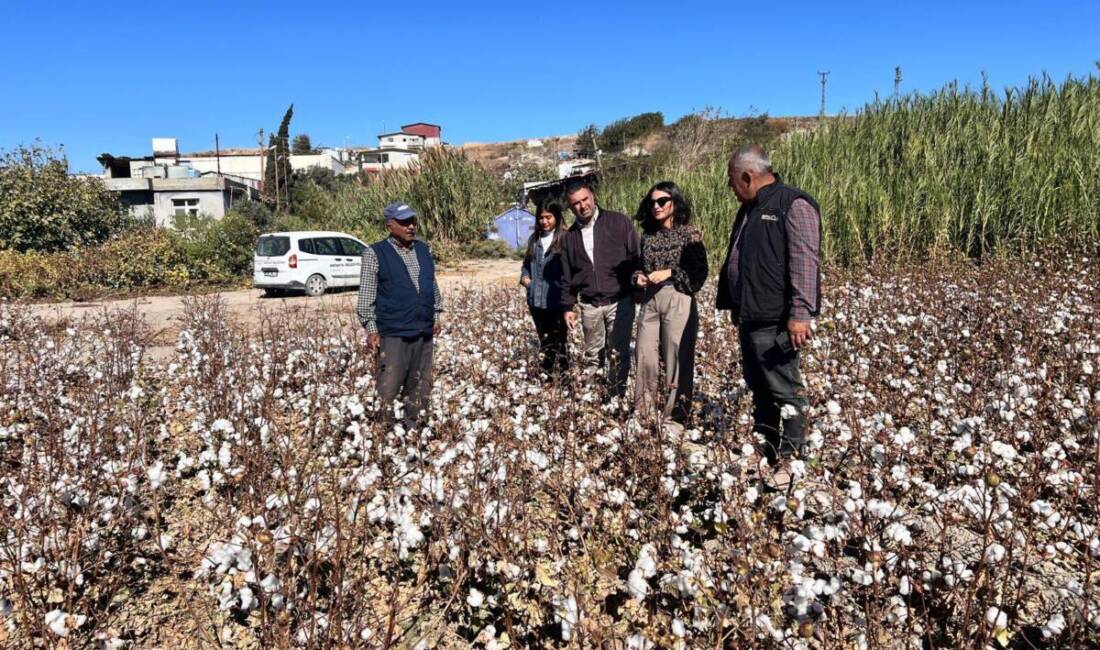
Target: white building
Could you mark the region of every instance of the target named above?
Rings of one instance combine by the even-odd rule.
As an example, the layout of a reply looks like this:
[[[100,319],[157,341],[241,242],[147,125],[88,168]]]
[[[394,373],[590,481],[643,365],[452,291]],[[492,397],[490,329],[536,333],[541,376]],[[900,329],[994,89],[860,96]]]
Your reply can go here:
[[[155,166],[178,166],[194,169],[197,175],[221,174],[262,184],[263,170],[267,164],[266,149],[230,149],[179,154],[176,138],[153,138],[153,155],[139,158],[129,157],[114,157],[104,153],[99,162],[106,165],[102,159],[109,157],[116,161],[128,161],[130,168],[129,177],[141,177],[145,175],[144,168]],[[329,170],[336,174],[346,173],[342,150],[326,148],[317,153],[305,154],[290,154],[289,159],[291,170],[301,170],[315,167]],[[113,177],[121,177],[120,171],[116,169]]]
[[[406,169],[414,166],[418,163],[420,153],[425,149],[442,145],[440,125],[419,122],[401,126],[401,131],[379,134],[378,139],[378,147],[359,151],[359,164],[357,168],[348,168],[346,173],[354,173],[359,171],[376,172],[385,169]]]

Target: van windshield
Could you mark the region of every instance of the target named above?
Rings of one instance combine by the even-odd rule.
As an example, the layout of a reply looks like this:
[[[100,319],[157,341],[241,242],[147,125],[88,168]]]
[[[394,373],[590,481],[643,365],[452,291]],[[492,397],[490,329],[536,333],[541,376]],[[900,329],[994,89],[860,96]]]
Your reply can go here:
[[[289,237],[281,236],[265,236],[259,238],[256,248],[256,255],[261,256],[273,257],[285,255],[289,251],[290,245]]]

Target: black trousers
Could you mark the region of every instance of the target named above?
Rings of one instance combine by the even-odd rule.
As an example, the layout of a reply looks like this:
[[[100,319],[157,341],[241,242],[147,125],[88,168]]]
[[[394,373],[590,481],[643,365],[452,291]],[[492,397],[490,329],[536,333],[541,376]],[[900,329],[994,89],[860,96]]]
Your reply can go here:
[[[766,443],[763,451],[769,462],[775,463],[778,456],[787,457],[799,452],[804,442],[808,402],[799,368],[799,352],[780,344],[780,335],[786,333],[786,323],[741,323],[739,333],[744,379],[752,393],[753,403],[754,431],[763,435]]]
[[[568,369],[567,339],[567,328],[564,317],[566,311],[562,309],[544,309],[528,305],[533,320],[540,344],[540,366],[543,372],[550,374]]]
[[[403,401],[404,415],[402,419],[406,429],[427,421],[433,380],[432,370],[434,345],[431,333],[415,337],[382,336],[378,355],[376,383],[380,402],[382,406],[381,421],[386,428],[391,428],[395,421],[393,402],[400,397]]]

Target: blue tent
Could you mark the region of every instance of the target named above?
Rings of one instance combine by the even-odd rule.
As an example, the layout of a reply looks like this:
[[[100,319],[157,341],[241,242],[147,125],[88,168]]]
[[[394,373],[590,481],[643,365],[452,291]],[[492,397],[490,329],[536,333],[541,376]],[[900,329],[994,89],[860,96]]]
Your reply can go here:
[[[535,227],[535,215],[515,205],[508,210],[493,219],[493,230],[490,234],[490,238],[503,240],[515,250],[525,246]]]

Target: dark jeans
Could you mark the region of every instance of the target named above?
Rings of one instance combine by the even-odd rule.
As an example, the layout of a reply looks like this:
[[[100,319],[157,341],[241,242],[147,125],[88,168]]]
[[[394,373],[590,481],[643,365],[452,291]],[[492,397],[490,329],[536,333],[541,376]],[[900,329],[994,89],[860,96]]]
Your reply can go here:
[[[543,372],[550,374],[568,369],[567,339],[567,328],[564,317],[566,310],[558,309],[543,309],[528,305],[539,340],[540,348],[540,365]]]
[[[432,386],[433,336],[429,334],[416,337],[382,337],[379,349],[376,383],[380,401],[384,405],[380,421],[389,428],[394,422],[393,402],[399,395],[403,398],[404,414],[403,421],[407,428],[427,420]]]
[[[805,396],[805,387],[800,375],[798,351],[790,348],[784,350],[776,338],[786,333],[785,323],[742,323],[739,330],[744,377],[753,397],[754,430],[765,437],[764,455],[773,464],[779,456],[788,457],[800,451],[804,441],[808,401]],[[784,406],[794,407],[785,419],[782,412]]]

